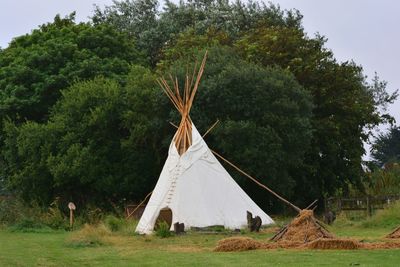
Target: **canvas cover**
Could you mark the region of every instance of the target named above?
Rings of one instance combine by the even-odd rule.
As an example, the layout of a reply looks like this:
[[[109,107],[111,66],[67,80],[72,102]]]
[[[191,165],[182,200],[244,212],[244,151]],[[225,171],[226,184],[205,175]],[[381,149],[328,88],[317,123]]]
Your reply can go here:
[[[148,234],[152,232],[156,221],[161,209],[168,208],[172,210],[172,220],[171,231],[175,222],[185,223],[185,229],[192,227],[204,227],[216,225],[222,225],[226,228],[232,229],[241,228],[247,226],[247,221],[246,212],[249,211],[255,216],[260,216],[263,225],[274,223],[272,219],[251,200],[249,196],[245,193],[222,166],[212,153],[194,125],[192,127],[192,144],[185,153],[180,156],[176,148],[174,141],[171,142],[167,159],[154,190],[141,218],[136,228],[136,232],[144,234]]]

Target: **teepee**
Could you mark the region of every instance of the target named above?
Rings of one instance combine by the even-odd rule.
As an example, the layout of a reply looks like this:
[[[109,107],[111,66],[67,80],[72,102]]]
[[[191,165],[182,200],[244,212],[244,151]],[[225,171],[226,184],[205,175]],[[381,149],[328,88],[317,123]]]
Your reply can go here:
[[[226,228],[232,229],[241,228],[247,225],[247,211],[261,218],[263,225],[274,223],[272,219],[262,210],[251,199],[239,186],[224,168],[212,153],[192,122],[189,113],[202,76],[206,60],[207,52],[196,75],[196,66],[190,78],[187,73],[183,92],[180,91],[177,79],[171,77],[172,89],[164,77],[158,80],[159,84],[181,115],[182,119],[170,145],[167,159],[151,197],[136,228],[137,233],[148,234],[152,232],[159,216],[164,211],[168,210],[171,218],[171,231],[175,223],[184,223],[186,229],[193,227],[204,227],[218,225],[222,225]]]

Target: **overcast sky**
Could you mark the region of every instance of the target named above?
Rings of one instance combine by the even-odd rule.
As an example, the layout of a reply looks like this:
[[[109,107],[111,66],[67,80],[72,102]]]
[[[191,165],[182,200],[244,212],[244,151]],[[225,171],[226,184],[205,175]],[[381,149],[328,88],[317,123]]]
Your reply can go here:
[[[328,38],[327,48],[332,49],[336,58],[340,61],[353,60],[364,67],[365,73],[371,78],[376,70],[381,79],[388,81],[388,91],[392,92],[400,87],[400,75],[399,71],[400,55],[400,1],[396,0],[332,0],[328,1],[314,0],[272,0],[273,3],[278,4],[284,9],[297,8],[304,16],[303,24],[307,33],[311,36],[318,32]],[[56,14],[66,15],[75,10],[77,21],[86,21],[91,14],[94,3],[102,6],[111,4],[113,0],[0,0],[0,47],[5,48],[13,37],[28,33],[39,25],[52,20]],[[400,99],[390,107],[389,111],[397,120],[400,125]]]

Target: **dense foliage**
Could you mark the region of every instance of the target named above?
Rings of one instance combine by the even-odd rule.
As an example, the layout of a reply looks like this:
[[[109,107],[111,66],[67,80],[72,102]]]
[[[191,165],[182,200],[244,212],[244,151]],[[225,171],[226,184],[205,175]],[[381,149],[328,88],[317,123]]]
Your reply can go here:
[[[132,62],[143,62],[139,52],[135,48],[133,40],[126,34],[118,32],[109,25],[99,25],[94,27],[86,23],[74,24],[74,13],[68,17],[63,19],[56,15],[54,22],[45,24],[34,30],[29,34],[15,38],[6,49],[2,50],[0,54],[0,119],[4,119],[6,116],[19,121],[29,120],[40,121],[46,120],[49,110],[55,103],[60,96],[60,90],[66,88],[76,81],[93,78],[99,75],[121,80],[121,76],[126,75]]]
[[[390,128],[389,132],[384,134],[380,134],[373,144],[371,151],[371,155],[376,166],[382,167],[386,164],[395,163],[400,163],[400,126],[394,127]]]
[[[314,199],[348,190],[349,185],[361,186],[364,174],[362,167],[363,143],[369,139],[371,130],[379,124],[394,121],[385,109],[398,95],[386,93],[386,83],[376,78],[369,84],[360,67],[353,62],[337,62],[332,52],[325,47],[326,38],[319,35],[312,37],[306,35],[302,26],[302,15],[296,11],[282,11],[279,7],[251,2],[244,3],[224,0],[194,0],[177,4],[167,1],[162,10],[156,0],[117,1],[104,9],[97,7],[90,23],[74,23],[73,16],[63,19],[56,17],[55,21],[44,25],[30,34],[14,39],[8,47],[0,51],[0,137],[1,155],[0,189],[2,181],[8,188],[28,201],[35,200],[47,206],[56,196],[63,201],[73,200],[85,204],[94,203],[105,206],[122,200],[137,201],[145,196],[154,186],[165,159],[168,146],[174,131],[168,122],[177,122],[180,117],[155,83],[157,75],[172,73],[182,79],[189,63],[202,57],[205,50],[209,50],[209,58],[191,116],[198,129],[203,132],[218,118],[221,122],[206,139],[209,145],[300,206],[305,206]],[[250,181],[230,171],[241,186],[264,208],[281,208],[274,200]]]

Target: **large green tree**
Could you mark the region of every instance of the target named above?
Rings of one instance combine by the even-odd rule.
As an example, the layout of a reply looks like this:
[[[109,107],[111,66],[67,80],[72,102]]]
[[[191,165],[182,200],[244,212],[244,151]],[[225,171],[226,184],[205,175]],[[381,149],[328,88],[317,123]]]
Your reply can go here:
[[[67,89],[62,91],[62,97],[52,110],[47,123],[27,122],[18,126],[11,122],[6,123],[6,141],[2,152],[8,166],[7,177],[8,186],[26,200],[35,200],[45,205],[50,203],[56,196],[66,202],[72,200],[80,204],[94,203],[105,206],[110,201],[116,202],[124,199],[139,199],[148,188],[147,184],[153,182],[158,177],[159,161],[152,146],[155,130],[153,125],[157,123],[158,118],[154,116],[149,119],[143,113],[138,117],[144,102],[149,107],[157,98],[153,94],[162,93],[154,90],[154,79],[149,70],[138,66],[132,68],[127,81],[127,86],[122,86],[116,81],[103,78],[96,78],[91,81],[80,82]]]
[[[245,4],[239,1],[231,2],[227,0],[200,0],[182,1],[177,4],[171,1],[166,0],[163,9],[159,9],[159,0],[123,0],[121,1],[114,1],[112,5],[103,9],[99,7],[96,8],[92,19],[95,24],[101,24],[105,23],[113,25],[122,32],[128,32],[135,37],[141,50],[145,51],[152,65],[156,65],[159,60],[163,58],[162,53],[164,46],[175,42],[177,36],[181,33],[189,29],[193,29],[196,34],[203,34],[211,29],[218,32],[226,32],[230,39],[234,39],[244,32],[252,28],[258,24],[260,20],[266,21],[272,26],[281,26],[300,27],[301,20],[302,16],[296,11],[283,11],[278,7],[271,4],[267,5],[252,1],[249,1]]]
[[[342,189],[346,191],[348,183],[359,184],[363,174],[362,165],[362,156],[365,152],[363,146],[363,142],[367,142],[370,135],[370,129],[381,123],[392,122],[392,117],[386,113],[385,107],[396,99],[397,93],[390,95],[385,90],[386,84],[375,77],[373,84],[368,84],[362,72],[362,67],[357,65],[353,62],[338,63],[335,59],[331,51],[325,48],[326,39],[318,35],[314,38],[307,37],[302,28],[272,27],[261,24],[255,28],[251,30],[235,43],[238,52],[248,59],[259,63],[265,66],[278,65],[291,71],[300,83],[312,94],[314,107],[312,124],[314,131],[311,146],[307,149],[305,164],[298,172],[297,195],[307,194],[311,198],[319,197],[324,193],[333,194],[337,190]]]
[[[119,32],[109,25],[101,25],[93,26],[88,23],[75,24],[74,19],[74,13],[65,18],[55,17],[54,22],[45,24],[34,30],[29,34],[15,38],[8,47],[0,51],[0,121],[9,116],[13,121],[23,121],[27,120],[42,121],[46,120],[49,110],[55,103],[60,96],[60,90],[65,89],[77,80],[85,80],[100,75],[117,79],[122,81],[122,76],[127,74],[131,63],[140,63],[145,62],[135,47],[135,42],[128,34]]]
[[[376,166],[381,167],[385,164],[390,163],[396,163],[400,162],[400,126],[391,127],[387,133],[381,134],[373,142],[371,150],[371,154],[373,161]]]

